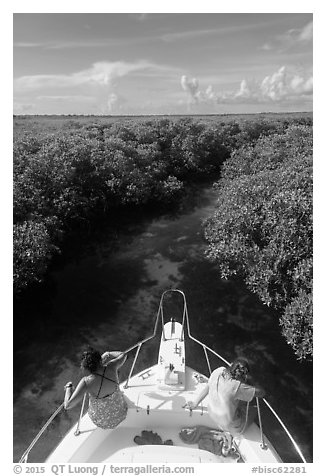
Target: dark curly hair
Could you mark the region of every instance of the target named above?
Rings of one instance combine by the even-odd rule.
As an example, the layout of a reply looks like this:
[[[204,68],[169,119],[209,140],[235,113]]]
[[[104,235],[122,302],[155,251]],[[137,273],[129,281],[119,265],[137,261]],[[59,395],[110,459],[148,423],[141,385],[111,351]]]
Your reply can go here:
[[[229,368],[225,369],[223,373],[224,376],[241,381],[241,382],[245,383],[247,380],[250,370],[248,361],[244,358],[236,358]]]
[[[101,356],[100,352],[96,350],[89,346],[82,354],[81,361],[81,367],[86,370],[87,370],[92,373],[95,372],[99,365],[101,361]]]

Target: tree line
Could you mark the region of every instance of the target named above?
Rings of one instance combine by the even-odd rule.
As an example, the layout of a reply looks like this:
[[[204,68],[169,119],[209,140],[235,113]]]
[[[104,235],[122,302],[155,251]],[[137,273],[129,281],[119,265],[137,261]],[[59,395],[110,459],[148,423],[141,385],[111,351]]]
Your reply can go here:
[[[263,303],[281,311],[280,322],[283,334],[299,359],[304,359],[312,356],[312,256],[313,234],[312,209],[312,126],[289,126],[285,132],[261,138],[253,145],[245,145],[234,151],[222,166],[221,177],[217,185],[218,197],[215,214],[206,223],[205,234],[209,244],[208,257],[218,264],[224,279],[236,274],[242,277],[250,290],[257,294]]]
[[[165,119],[105,123],[69,121],[59,130],[33,129],[17,132],[14,142],[14,232],[14,291],[16,295],[32,284],[42,280],[53,257],[59,253],[66,236],[73,230],[90,225],[94,226],[104,219],[109,221],[113,213],[140,207],[167,207],[179,202],[188,186],[196,182],[218,178],[219,198],[217,214],[206,224],[206,236],[210,245],[209,258],[218,262],[223,276],[241,273],[250,288],[267,304],[284,310],[282,324],[285,334],[299,356],[304,357],[310,353],[309,319],[306,311],[310,309],[311,237],[311,140],[312,120],[307,118],[265,120],[218,123],[187,118],[175,120]],[[297,346],[307,349],[298,353]],[[296,335],[305,336],[301,341]]]

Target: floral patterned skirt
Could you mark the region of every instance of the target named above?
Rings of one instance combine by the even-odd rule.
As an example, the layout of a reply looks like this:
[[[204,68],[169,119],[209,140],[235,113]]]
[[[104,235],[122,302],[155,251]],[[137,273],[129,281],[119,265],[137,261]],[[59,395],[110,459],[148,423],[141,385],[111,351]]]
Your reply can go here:
[[[89,405],[88,412],[89,416],[94,424],[99,427],[103,429],[113,429],[118,425],[125,419],[127,415],[128,407],[123,395],[123,394],[118,387],[112,394],[107,397],[99,399],[89,395]]]

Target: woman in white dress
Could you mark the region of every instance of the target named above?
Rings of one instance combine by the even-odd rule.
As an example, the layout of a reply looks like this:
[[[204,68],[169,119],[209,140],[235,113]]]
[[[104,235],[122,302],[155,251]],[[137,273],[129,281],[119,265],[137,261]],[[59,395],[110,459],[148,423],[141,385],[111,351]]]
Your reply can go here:
[[[220,367],[213,371],[207,383],[195,400],[194,402],[189,402],[184,406],[191,409],[195,409],[203,399],[208,395],[208,411],[213,421],[217,424],[218,428],[229,432],[234,436],[243,433],[250,425],[253,421],[256,415],[256,409],[246,405],[255,397],[263,397],[265,393],[262,389],[257,388],[246,383],[249,375],[249,366],[247,361],[242,358],[237,358],[229,368]]]

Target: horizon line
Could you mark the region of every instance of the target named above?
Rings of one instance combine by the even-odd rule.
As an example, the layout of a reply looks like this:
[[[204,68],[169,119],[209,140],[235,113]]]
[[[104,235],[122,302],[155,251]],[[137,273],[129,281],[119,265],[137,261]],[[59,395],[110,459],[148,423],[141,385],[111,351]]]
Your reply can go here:
[[[132,117],[169,116],[215,116],[238,115],[247,115],[270,114],[309,114],[313,113],[313,110],[307,110],[305,111],[282,111],[277,112],[269,111],[253,112],[223,113],[219,113],[197,114],[199,113],[191,114],[174,113],[150,114],[123,114],[119,115],[101,114],[17,114],[13,113],[13,117],[71,117],[108,117],[112,118],[125,117]]]

